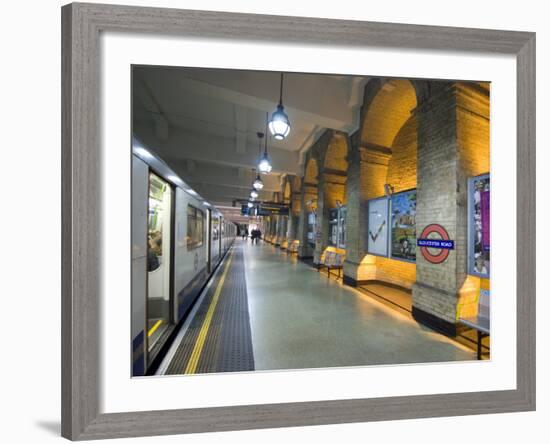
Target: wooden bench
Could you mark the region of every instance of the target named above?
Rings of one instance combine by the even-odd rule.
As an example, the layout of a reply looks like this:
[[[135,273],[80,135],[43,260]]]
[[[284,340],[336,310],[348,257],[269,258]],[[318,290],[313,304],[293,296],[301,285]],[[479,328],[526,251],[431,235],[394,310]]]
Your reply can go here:
[[[297,242],[292,242],[289,246],[288,244],[287,250],[286,248],[287,253],[293,254],[297,254],[298,252],[298,247],[299,243]]]
[[[344,260],[344,254],[332,251],[325,251],[322,260],[316,264],[318,273],[324,266],[327,270],[327,275],[330,279],[331,274],[331,270],[338,270],[338,275],[334,274],[337,278],[341,278]]]
[[[490,296],[489,292],[481,290],[478,297],[477,306],[477,316],[463,317],[459,315],[458,320],[459,323],[467,327],[477,331],[477,358],[479,361],[482,357],[482,339],[490,335]]]

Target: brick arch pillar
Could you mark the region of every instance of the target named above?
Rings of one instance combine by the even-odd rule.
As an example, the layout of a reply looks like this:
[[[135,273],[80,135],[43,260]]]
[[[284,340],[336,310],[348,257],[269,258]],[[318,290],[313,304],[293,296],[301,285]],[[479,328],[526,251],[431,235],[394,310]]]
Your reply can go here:
[[[280,249],[286,249],[292,241],[290,237],[290,228],[292,213],[292,181],[288,175],[284,179],[281,191],[281,202],[286,204],[288,207],[288,214],[282,215],[280,218],[280,228],[278,232],[279,243]],[[290,191],[290,196],[287,198],[285,197],[287,184],[288,184]]]
[[[351,138],[351,144],[348,156],[348,167],[346,192],[347,204],[346,227],[346,259],[344,263],[344,283],[355,287],[362,281],[367,281],[375,278],[375,267],[374,263],[365,262],[364,259],[367,254],[368,232],[368,200],[384,194],[384,186],[392,150],[376,146],[360,146],[360,133],[356,132]]]
[[[303,185],[300,194],[300,212],[298,220],[297,231],[297,238],[299,242],[298,252],[298,256],[302,258],[305,257],[309,257],[307,245],[307,222],[306,187],[307,186]]]
[[[476,85],[451,82],[433,82],[416,110],[418,130],[417,197],[416,229],[418,236],[427,225],[435,223],[444,226],[451,239],[455,241],[455,248],[442,264],[430,264],[417,249],[416,282],[413,286],[413,315],[416,320],[451,335],[456,335],[456,313],[458,300],[467,275],[467,177],[488,171],[489,139],[489,93]]]
[[[301,205],[301,200],[302,196],[301,191],[301,187],[296,187],[296,178],[295,178],[293,187],[291,187],[291,201],[289,213],[288,235],[288,239],[289,245],[296,240],[299,240],[298,233],[298,229],[300,221]]]
[[[296,176],[290,176],[293,178],[289,179],[290,191],[290,195],[288,204],[289,210],[287,218],[286,231],[284,234],[286,240],[287,248],[292,244],[297,235],[297,225],[296,223],[299,216],[299,212],[298,210],[299,204],[296,204],[296,199],[299,195],[294,188],[293,183]]]
[[[314,263],[319,263],[323,252],[328,245],[329,225],[329,209],[327,205],[326,193],[327,181],[324,173],[320,173],[318,183],[317,206],[315,240],[315,246],[313,256]]]
[[[297,214],[292,207],[289,210],[289,215],[287,232],[287,236],[289,247],[291,243],[293,243],[297,238],[297,234],[299,218],[299,213]]]
[[[300,206],[299,219],[297,225],[297,239],[299,240],[298,255],[299,258],[313,258],[314,247],[308,244],[307,232],[308,224],[308,213],[310,210],[308,203],[309,200],[317,197],[318,189],[317,177],[306,177],[309,162],[314,159],[318,169],[321,164],[317,150],[315,149],[319,141],[318,141],[306,155],[306,158],[304,164],[304,175],[301,181],[300,200]],[[317,176],[319,175],[319,171],[317,169]]]
[[[288,224],[288,216],[284,215],[277,215],[276,217],[278,222],[277,227],[277,236],[275,244],[280,247],[283,248],[286,244],[286,236]]]
[[[314,246],[309,245],[307,237],[307,220],[309,209],[307,202],[311,195],[307,190],[313,187],[307,183],[303,183],[301,191],[300,202],[300,213],[298,225],[297,237],[300,243],[298,250],[298,257],[303,258],[312,258],[314,253]],[[316,184],[315,187],[316,193],[318,193],[318,188]]]
[[[272,237],[272,242],[275,246],[279,246],[279,234],[281,222],[280,220],[280,216],[276,214],[272,214],[271,218],[273,222],[271,235]],[[273,201],[276,202],[280,202],[281,200],[281,193],[279,192],[274,192],[273,195]]]

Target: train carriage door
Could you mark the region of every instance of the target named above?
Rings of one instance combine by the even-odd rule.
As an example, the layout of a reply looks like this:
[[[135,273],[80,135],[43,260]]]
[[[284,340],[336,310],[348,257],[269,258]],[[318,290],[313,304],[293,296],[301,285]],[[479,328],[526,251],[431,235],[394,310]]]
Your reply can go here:
[[[207,237],[206,248],[207,268],[209,275],[212,271],[212,254],[211,250],[212,238],[212,231],[213,227],[212,218],[212,210],[207,208],[207,226],[206,235]]]
[[[150,173],[149,181],[148,215],[147,222],[148,226],[147,241],[148,245],[147,256],[147,290],[146,307],[147,329],[147,350],[149,354],[149,364],[160,348],[172,323],[171,301],[172,237],[172,227],[174,192],[169,184],[154,173]]]
[[[211,213],[211,234],[210,253],[211,257],[210,257],[212,269],[214,269],[218,262],[218,253],[219,231],[219,219],[217,215]]]
[[[221,258],[222,252],[222,237],[221,230],[223,222],[221,215],[219,218],[219,234],[218,249],[218,253],[220,258]]]
[[[225,222],[224,218],[220,218],[220,254],[223,255],[224,251],[224,238],[225,234],[224,226]]]

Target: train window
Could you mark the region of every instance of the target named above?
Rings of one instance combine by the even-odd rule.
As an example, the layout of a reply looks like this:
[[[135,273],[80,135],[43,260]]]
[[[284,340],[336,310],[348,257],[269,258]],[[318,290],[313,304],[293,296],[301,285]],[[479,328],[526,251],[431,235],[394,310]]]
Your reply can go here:
[[[196,248],[202,245],[204,240],[204,212],[188,204],[187,211],[187,248],[192,249]]]
[[[219,218],[215,217],[213,219],[212,228],[212,232],[213,240],[216,241],[219,239]]]

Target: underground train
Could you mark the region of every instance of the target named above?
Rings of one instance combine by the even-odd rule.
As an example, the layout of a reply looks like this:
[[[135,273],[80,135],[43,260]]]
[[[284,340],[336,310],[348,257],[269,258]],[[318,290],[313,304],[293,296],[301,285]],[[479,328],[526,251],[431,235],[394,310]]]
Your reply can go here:
[[[132,376],[152,374],[177,331],[177,326],[184,320],[205,284],[211,276],[236,237],[237,226],[224,218],[220,212],[186,184],[159,158],[133,139],[132,156],[132,290],[131,302],[132,306],[131,335]]]

